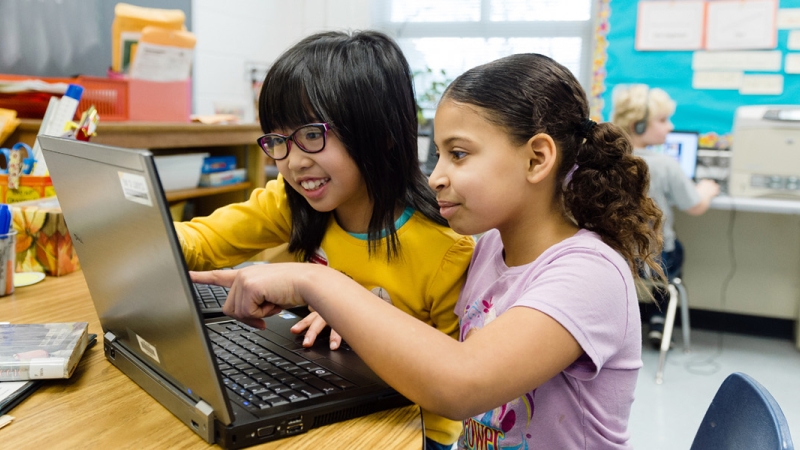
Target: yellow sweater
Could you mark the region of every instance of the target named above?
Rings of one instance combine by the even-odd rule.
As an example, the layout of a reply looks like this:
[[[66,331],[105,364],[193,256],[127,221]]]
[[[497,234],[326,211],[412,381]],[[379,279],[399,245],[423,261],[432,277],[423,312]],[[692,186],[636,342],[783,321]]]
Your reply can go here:
[[[381,244],[370,258],[366,241],[350,235],[332,219],[313,262],[325,264],[351,277],[360,284],[399,309],[457,339],[458,335],[458,319],[453,310],[464,282],[474,246],[472,237],[459,235],[449,228],[438,225],[416,211],[408,221],[396,231],[400,244],[398,257],[390,262],[386,259],[386,248]],[[189,270],[207,270],[233,266],[245,261],[263,250],[288,242],[291,229],[291,216],[282,179],[269,181],[265,188],[255,190],[248,201],[219,208],[207,217],[195,218],[190,222],[174,223]],[[461,431],[461,423],[449,420],[423,410],[426,434],[430,438],[445,445],[455,442]]]

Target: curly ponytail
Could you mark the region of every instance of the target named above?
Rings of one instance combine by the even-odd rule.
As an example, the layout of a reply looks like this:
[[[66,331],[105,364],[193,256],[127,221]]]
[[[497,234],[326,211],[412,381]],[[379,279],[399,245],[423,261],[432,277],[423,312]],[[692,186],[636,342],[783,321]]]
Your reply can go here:
[[[629,263],[633,272],[637,277],[646,264],[658,278],[663,278],[663,271],[656,259],[660,253],[662,238],[659,232],[662,218],[661,211],[648,195],[649,173],[646,163],[640,158],[633,156],[631,144],[620,128],[610,123],[601,123],[589,130],[584,141],[579,147],[575,160],[575,166],[563,189],[564,206],[580,227],[596,232],[610,246],[622,254]]]

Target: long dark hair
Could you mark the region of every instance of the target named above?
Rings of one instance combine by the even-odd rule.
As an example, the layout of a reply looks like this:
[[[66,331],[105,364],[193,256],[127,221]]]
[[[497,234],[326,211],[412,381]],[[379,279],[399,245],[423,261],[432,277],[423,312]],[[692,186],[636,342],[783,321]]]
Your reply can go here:
[[[419,166],[417,147],[417,115],[411,73],[407,62],[397,44],[386,35],[373,31],[352,32],[323,32],[307,37],[285,52],[268,71],[259,98],[260,124],[265,133],[278,129],[293,129],[310,122],[326,122],[330,124],[361,172],[369,195],[374,205],[368,228],[368,246],[370,254],[374,253],[385,235],[388,260],[398,255],[399,242],[397,237],[394,214],[397,206],[410,206],[438,224],[448,225],[439,213],[435,196]],[[292,219],[289,251],[298,252],[301,259],[308,260],[320,245],[333,213],[316,211],[289,184],[285,183]]]
[[[658,263],[662,242],[660,233],[661,211],[648,196],[649,174],[646,162],[633,155],[631,144],[621,129],[610,123],[595,124],[589,121],[589,107],[583,89],[570,71],[550,58],[537,54],[515,54],[472,69],[455,79],[443,94],[444,98],[475,105],[483,109],[488,120],[506,130],[514,143],[521,145],[537,134],[545,133],[552,137],[559,151],[559,160],[556,175],[557,193],[563,200],[564,211],[581,227],[595,232],[611,247],[617,251],[628,261],[635,278],[639,278],[640,271],[646,264],[658,277],[663,278],[663,271]]]

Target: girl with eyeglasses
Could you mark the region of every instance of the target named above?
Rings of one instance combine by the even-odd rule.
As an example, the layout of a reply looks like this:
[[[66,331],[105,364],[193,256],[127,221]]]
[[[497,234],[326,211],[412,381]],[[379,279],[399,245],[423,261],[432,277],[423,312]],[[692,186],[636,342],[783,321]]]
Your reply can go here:
[[[391,305],[451,338],[458,338],[458,320],[454,309],[474,247],[473,238],[455,233],[440,215],[436,198],[420,168],[417,149],[417,116],[410,69],[399,47],[389,37],[377,32],[366,31],[353,33],[323,32],[304,39],[279,57],[266,76],[259,98],[259,119],[265,134],[257,141],[266,154],[275,160],[280,175],[261,189],[255,189],[248,201],[223,207],[207,216],[175,224],[189,270],[200,271],[236,266],[266,249],[285,243],[298,260],[332,267]],[[461,423],[423,412],[430,448],[448,448],[461,432]],[[327,325],[314,311],[292,330],[305,335],[304,345],[310,346]],[[337,349],[342,339],[334,329],[330,333],[330,348]]]
[[[232,287],[224,311],[246,323],[264,328],[263,317],[278,308],[307,303],[314,307],[378,375],[406,397],[443,416],[464,421],[464,432],[458,441],[459,449],[629,449],[628,423],[641,359],[641,327],[635,281],[643,264],[658,272],[660,211],[649,197],[647,163],[632,154],[631,144],[618,126],[590,121],[588,102],[580,84],[566,67],[541,54],[517,54],[471,69],[454,80],[443,94],[433,122],[439,158],[428,183],[436,190],[440,211],[454,230],[466,234],[481,234],[455,312],[460,316],[460,342],[450,340],[371,297],[363,288],[338,272],[315,266],[267,265],[232,271],[213,271],[194,275],[193,280]]]

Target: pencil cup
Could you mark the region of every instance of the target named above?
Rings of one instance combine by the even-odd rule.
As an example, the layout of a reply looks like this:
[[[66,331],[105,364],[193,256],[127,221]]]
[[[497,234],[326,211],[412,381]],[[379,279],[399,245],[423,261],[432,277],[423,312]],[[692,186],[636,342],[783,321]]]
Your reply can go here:
[[[5,234],[0,234],[0,296],[11,295],[14,291],[14,278],[16,251],[16,240],[17,230],[12,230]]]

